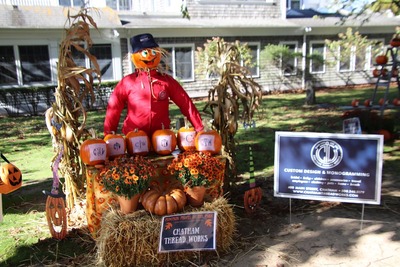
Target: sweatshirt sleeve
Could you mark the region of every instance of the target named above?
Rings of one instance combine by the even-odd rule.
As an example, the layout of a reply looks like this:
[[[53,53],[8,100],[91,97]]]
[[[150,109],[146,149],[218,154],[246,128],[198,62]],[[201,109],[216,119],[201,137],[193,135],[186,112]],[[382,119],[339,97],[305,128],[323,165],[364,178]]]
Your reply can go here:
[[[182,114],[189,119],[194,128],[198,132],[204,129],[203,124],[201,116],[199,112],[189,96],[180,84],[174,79],[170,76],[168,76],[170,80],[169,83],[169,94],[171,99],[179,108]]]
[[[119,82],[110,96],[107,107],[106,112],[104,124],[104,136],[112,132],[118,133],[117,132],[121,114],[125,106],[125,103],[127,98],[126,94],[125,79],[124,79]]]

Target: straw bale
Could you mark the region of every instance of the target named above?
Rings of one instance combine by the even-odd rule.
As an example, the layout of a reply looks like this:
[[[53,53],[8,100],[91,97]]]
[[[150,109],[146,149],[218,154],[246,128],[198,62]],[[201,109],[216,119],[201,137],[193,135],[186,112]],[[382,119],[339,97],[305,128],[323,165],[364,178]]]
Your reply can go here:
[[[123,267],[124,266],[156,266],[166,264],[176,265],[183,262],[198,261],[200,256],[203,260],[206,258],[216,258],[221,253],[228,252],[230,247],[234,242],[236,231],[236,222],[234,213],[232,207],[225,198],[221,197],[209,203],[207,202],[200,208],[185,207],[185,212],[213,211],[217,211],[217,231],[216,236],[217,250],[212,252],[208,251],[158,253],[158,248],[161,224],[161,217],[150,214],[143,210],[139,210],[131,214],[124,215],[117,210],[112,209],[103,217],[101,227],[100,235],[96,240],[96,244],[98,248],[98,261],[107,266]]]

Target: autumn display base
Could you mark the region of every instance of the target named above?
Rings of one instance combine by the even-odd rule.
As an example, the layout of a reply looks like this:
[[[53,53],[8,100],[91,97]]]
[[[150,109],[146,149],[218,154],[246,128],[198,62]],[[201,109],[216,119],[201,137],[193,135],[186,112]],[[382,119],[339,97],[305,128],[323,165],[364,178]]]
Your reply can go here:
[[[217,234],[216,239],[217,247],[217,251],[185,252],[158,253],[158,248],[161,223],[161,216],[152,216],[147,212],[142,209],[130,214],[124,215],[116,209],[111,210],[104,215],[101,224],[101,234],[96,240],[98,251],[98,260],[108,266],[157,266],[182,262],[183,265],[189,261],[196,262],[199,260],[199,256],[203,259],[206,257],[217,257],[217,255],[228,251],[233,244],[236,232],[236,224],[234,212],[232,207],[225,198],[220,197],[211,202],[206,202],[202,207],[196,208],[186,206],[183,213],[205,211],[217,211]]]

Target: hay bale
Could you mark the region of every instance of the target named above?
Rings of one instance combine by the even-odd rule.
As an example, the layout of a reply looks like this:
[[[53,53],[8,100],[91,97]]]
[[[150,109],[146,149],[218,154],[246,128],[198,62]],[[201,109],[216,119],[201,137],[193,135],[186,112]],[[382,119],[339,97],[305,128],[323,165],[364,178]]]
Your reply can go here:
[[[100,236],[96,240],[98,251],[98,260],[108,266],[152,266],[159,265],[163,263],[175,263],[188,260],[192,261],[196,259],[201,255],[210,255],[209,251],[195,252],[182,252],[158,253],[158,248],[161,224],[161,217],[151,215],[147,212],[143,210],[139,210],[131,214],[123,215],[117,210],[110,210],[102,220]],[[216,254],[229,251],[229,247],[233,244],[236,233],[236,222],[232,207],[225,198],[221,197],[210,203],[205,203],[202,207],[198,208],[186,207],[184,212],[217,211],[217,232],[216,237],[217,247],[217,251],[211,253]]]

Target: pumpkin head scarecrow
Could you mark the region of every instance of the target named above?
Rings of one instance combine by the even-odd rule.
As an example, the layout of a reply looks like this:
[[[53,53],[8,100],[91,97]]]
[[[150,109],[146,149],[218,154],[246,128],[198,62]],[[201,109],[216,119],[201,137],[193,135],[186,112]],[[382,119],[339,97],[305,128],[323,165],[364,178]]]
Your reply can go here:
[[[104,135],[108,134],[112,132],[117,132],[120,116],[126,105],[127,109],[127,114],[123,124],[122,132],[126,135],[131,131],[138,129],[142,130],[150,136],[157,130],[163,127],[170,128],[169,107],[169,101],[172,100],[180,109],[182,114],[187,117],[197,132],[203,129],[201,117],[198,111],[188,95],[182,87],[174,78],[167,74],[160,71],[158,67],[162,57],[162,50],[155,41],[151,34],[146,33],[135,36],[130,39],[132,50],[132,55],[131,59],[136,68],[135,72],[125,77],[118,83],[110,97],[107,108],[104,124]]]

